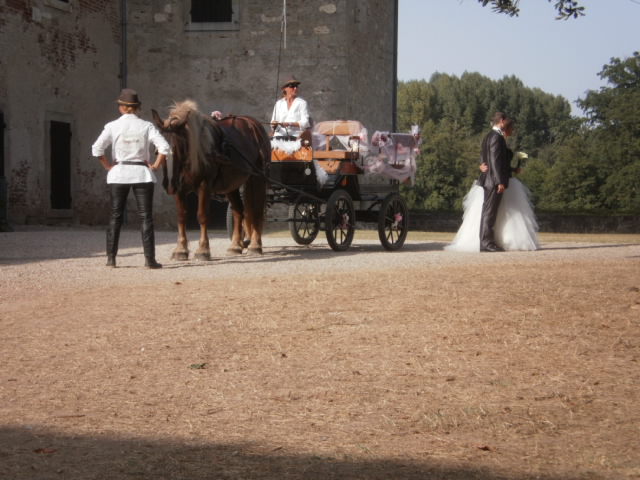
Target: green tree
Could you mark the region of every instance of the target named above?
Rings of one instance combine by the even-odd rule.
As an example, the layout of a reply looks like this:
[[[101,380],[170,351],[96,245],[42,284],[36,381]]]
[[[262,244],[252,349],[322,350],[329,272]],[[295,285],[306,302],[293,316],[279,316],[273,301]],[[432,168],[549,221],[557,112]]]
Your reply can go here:
[[[598,154],[593,151],[599,148],[587,131],[573,136],[561,145],[553,145],[554,153],[554,161],[548,167],[544,173],[544,182],[536,187],[539,200],[537,206],[541,210],[564,212],[569,211],[578,212],[599,211],[605,208],[600,191],[606,180],[608,172],[606,165],[597,160]]]
[[[604,66],[599,75],[600,79],[607,80],[609,85],[597,91],[588,91],[585,98],[578,100],[578,104],[584,111],[591,125],[608,131],[612,133],[620,134],[625,131],[628,135],[637,137],[640,132],[640,52],[634,52],[632,56],[624,60],[617,58],[612,58],[609,64]]]
[[[636,52],[627,59],[612,58],[599,74],[608,84],[597,91],[590,91],[578,103],[585,113],[585,118],[571,117],[569,103],[562,97],[548,94],[538,89],[529,89],[516,77],[508,76],[496,81],[475,73],[466,73],[459,77],[436,72],[428,81],[399,82],[399,128],[406,131],[412,123],[422,126],[424,143],[419,157],[416,186],[405,191],[410,208],[445,210],[460,207],[462,199],[478,173],[477,167],[481,139],[488,129],[490,116],[496,111],[505,111],[516,119],[516,134],[508,142],[513,149],[527,152],[531,156],[520,178],[531,188],[535,205],[542,210],[584,212],[640,212],[640,68],[640,54]]]
[[[398,126],[401,131],[407,131],[412,123],[421,126],[424,140],[418,160],[418,169],[415,186],[404,191],[411,209],[460,210],[463,198],[471,184],[478,176],[479,151],[482,137],[489,129],[489,120],[495,111],[501,110],[511,113],[516,119],[517,133],[509,144],[516,150],[523,150],[534,157],[564,131],[571,118],[569,104],[565,99],[548,94],[538,89],[528,89],[515,77],[508,77],[495,81],[479,74],[466,72],[460,77],[438,73],[434,74],[429,81],[400,82],[398,92]],[[539,166],[538,177],[544,177],[545,173],[540,170],[549,166],[543,162],[533,162]]]
[[[456,122],[446,119],[437,124],[429,120],[422,130],[423,138],[429,139],[421,146],[421,152],[417,160],[416,182],[413,187],[404,190],[404,194],[411,208],[425,210],[451,210],[455,208],[460,208],[458,204],[473,180],[470,175],[470,170],[474,171],[477,178],[478,173],[477,144],[470,131]]]
[[[412,81],[408,82],[400,82],[397,98],[398,103],[397,112],[399,131],[408,131],[411,125],[425,125],[429,120],[433,121],[440,116],[437,113],[437,95],[435,89],[430,83],[423,81]]]
[[[595,160],[599,162],[607,173],[607,177],[601,189],[602,203],[608,209],[624,211],[640,211],[640,190],[637,173],[640,168],[640,53],[634,52],[632,56],[625,59],[612,58],[609,64],[605,65],[599,74],[602,79],[607,80],[608,85],[596,91],[590,91],[577,103],[587,115],[587,125],[591,128],[590,135],[597,146],[594,150]]]

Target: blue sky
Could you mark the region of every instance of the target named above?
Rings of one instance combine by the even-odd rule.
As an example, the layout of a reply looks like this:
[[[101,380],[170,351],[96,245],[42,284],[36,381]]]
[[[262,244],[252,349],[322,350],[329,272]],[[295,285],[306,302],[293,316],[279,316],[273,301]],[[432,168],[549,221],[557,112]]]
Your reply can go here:
[[[586,16],[565,21],[555,19],[554,1],[540,0],[520,0],[520,17],[511,17],[494,13],[488,6],[483,8],[477,0],[399,0],[399,41],[398,74],[399,80],[428,79],[434,72],[441,72],[459,76],[466,71],[477,72],[493,79],[499,79],[506,75],[516,75],[528,87],[537,87],[549,93],[563,96],[571,103],[574,115],[582,114],[573,101],[584,96],[588,89],[596,90],[607,84],[596,75],[612,57],[627,58],[640,49],[640,0],[579,0],[586,8]]]

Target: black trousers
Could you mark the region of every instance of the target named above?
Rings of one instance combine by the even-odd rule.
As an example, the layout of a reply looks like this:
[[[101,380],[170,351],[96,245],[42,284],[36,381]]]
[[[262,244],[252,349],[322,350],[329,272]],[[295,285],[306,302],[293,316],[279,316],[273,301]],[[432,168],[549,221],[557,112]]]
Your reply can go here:
[[[154,228],[152,212],[153,203],[154,183],[148,182],[149,183],[127,184],[109,184],[110,190],[110,206],[111,214],[106,236],[107,248],[107,255],[117,256],[119,239],[127,198],[130,190],[133,190],[137,205],[138,215],[140,219],[142,240],[145,257],[149,259],[155,259],[155,247]]]
[[[503,194],[497,193],[496,186],[489,188],[484,187],[484,203],[483,201],[480,229],[480,248],[483,249],[491,246],[495,246],[494,228],[497,216],[498,209],[503,196]]]

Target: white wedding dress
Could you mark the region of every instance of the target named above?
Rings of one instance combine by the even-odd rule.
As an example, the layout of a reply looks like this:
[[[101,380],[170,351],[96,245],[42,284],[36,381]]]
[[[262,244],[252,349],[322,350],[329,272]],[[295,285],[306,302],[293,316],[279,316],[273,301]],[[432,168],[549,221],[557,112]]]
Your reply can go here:
[[[530,199],[530,192],[527,187],[516,178],[510,178],[509,187],[506,189],[499,207],[494,231],[495,241],[497,245],[508,251],[515,250],[536,250],[539,246],[537,234],[538,226]],[[452,243],[446,246],[444,250],[471,252],[480,252],[479,232],[484,194],[484,189],[475,183],[465,197],[463,203],[464,212],[463,221]]]

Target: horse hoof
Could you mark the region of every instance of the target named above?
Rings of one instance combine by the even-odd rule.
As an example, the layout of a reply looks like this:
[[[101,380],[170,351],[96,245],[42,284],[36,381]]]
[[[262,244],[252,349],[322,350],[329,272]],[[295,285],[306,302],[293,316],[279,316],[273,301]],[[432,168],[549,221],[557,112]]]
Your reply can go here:
[[[229,255],[241,255],[242,253],[242,248],[238,247],[229,247],[226,252],[228,256]]]
[[[211,256],[210,253],[196,253],[194,257],[195,257],[196,260],[205,261],[209,261],[211,260]]]
[[[172,260],[183,261],[187,261],[188,259],[188,252],[173,252],[171,258]]]
[[[262,255],[263,253],[262,247],[252,247],[247,249],[247,255]]]
[[[251,242],[249,239],[245,239],[243,242],[243,248],[248,248]]]

